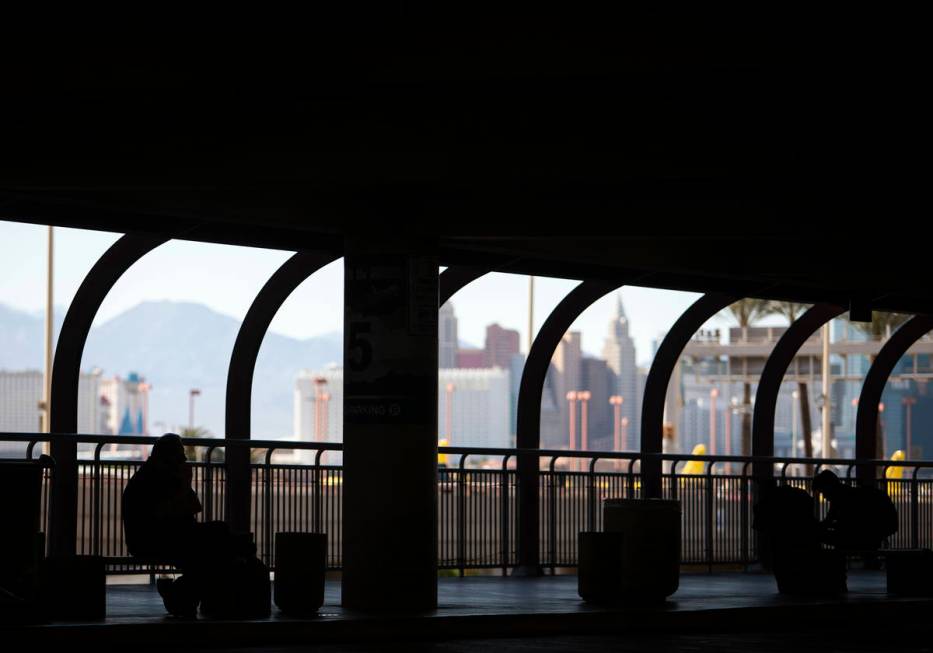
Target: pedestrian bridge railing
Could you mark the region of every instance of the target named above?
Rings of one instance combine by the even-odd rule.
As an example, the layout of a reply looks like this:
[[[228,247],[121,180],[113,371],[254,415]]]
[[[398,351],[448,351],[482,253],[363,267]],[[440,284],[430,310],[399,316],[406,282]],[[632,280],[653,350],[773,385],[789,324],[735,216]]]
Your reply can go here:
[[[508,570],[517,564],[519,506],[515,465],[518,454],[529,453],[539,458],[539,550],[541,565],[552,570],[577,566],[577,532],[602,528],[602,500],[641,496],[640,453],[497,449],[466,447],[439,447],[437,534],[439,568],[461,571],[480,568]],[[333,570],[341,568],[343,472],[341,444],[269,440],[229,440],[202,438],[185,440],[194,486],[202,502],[201,520],[225,519],[226,448],[247,446],[250,450],[251,526],[260,556],[273,567],[273,536],[278,530],[327,532],[329,543],[328,563]],[[853,483],[855,460],[659,454],[663,462],[663,497],[680,499],[682,509],[682,563],[712,567],[721,564],[746,565],[755,562],[758,554],[752,525],[755,484],[751,463],[762,462],[778,482],[809,490],[813,473],[828,467]],[[111,573],[149,573],[152,568],[136,564],[126,550],[122,526],[121,493],[157,438],[133,436],[64,435],[0,433],[0,458],[37,458],[53,438],[72,438],[78,443],[78,512],[77,553],[104,555]],[[861,461],[875,468],[878,482],[898,507],[899,531],[886,544],[891,548],[933,547],[933,461]],[[48,533],[50,484],[54,482],[54,465],[46,471],[43,488],[43,523]]]

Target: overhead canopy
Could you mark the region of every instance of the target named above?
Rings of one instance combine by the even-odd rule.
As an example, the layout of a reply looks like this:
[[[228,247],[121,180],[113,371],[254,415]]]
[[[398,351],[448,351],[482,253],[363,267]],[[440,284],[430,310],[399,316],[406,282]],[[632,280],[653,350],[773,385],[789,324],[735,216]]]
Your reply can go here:
[[[167,37],[135,43],[62,46],[55,36],[4,58],[0,174],[0,218],[119,231],[159,231],[179,238],[289,249],[339,248],[345,235],[408,233],[437,240],[445,263],[486,263],[498,269],[571,277],[630,278],[633,270],[643,285],[721,291],[806,301],[867,302],[880,309],[933,313],[927,261],[909,217],[929,213],[908,154],[919,147],[920,86],[910,69],[871,55],[871,66],[833,32],[802,34],[750,27],[697,28],[693,16],[666,16],[650,24],[622,20],[600,30],[448,34],[381,30],[378,19],[336,39],[316,39],[321,29],[259,40],[239,35],[220,45]]]

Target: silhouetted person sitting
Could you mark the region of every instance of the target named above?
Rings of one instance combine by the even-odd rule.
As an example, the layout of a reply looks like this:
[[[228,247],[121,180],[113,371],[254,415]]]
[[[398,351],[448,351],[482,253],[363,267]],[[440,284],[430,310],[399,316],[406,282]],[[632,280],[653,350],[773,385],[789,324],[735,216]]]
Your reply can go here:
[[[790,594],[831,594],[846,591],[844,561],[838,554],[822,550],[819,539],[819,524],[814,515],[813,499],[806,491],[786,485],[776,486],[773,480],[760,481],[758,488],[758,500],[754,508],[753,528],[760,532],[764,546],[771,552],[771,566],[780,592]]]
[[[843,550],[871,552],[879,549],[885,538],[898,531],[898,521],[896,509],[888,496],[878,488],[862,486],[850,486],[841,482],[835,473],[825,469],[815,477],[813,484],[814,493],[820,493],[830,504],[830,508],[825,518],[820,524],[820,537],[821,541]]]
[[[160,581],[158,586],[168,611],[178,616],[193,616],[214,578],[236,559],[253,557],[256,549],[248,540],[234,536],[224,522],[198,522],[196,516],[201,510],[201,504],[191,485],[192,477],[181,439],[177,434],[166,434],[156,442],[148,459],[128,482],[123,494],[123,519],[127,548],[132,555],[157,563],[170,563],[184,574],[174,582]]]

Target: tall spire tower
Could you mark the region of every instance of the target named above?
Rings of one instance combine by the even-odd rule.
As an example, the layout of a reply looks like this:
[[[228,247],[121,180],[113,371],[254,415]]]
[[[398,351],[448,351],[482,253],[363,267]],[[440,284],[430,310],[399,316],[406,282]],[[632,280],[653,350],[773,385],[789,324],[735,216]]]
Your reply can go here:
[[[634,342],[629,332],[629,324],[622,301],[621,293],[616,293],[616,305],[610,319],[602,353],[603,357],[615,378],[615,393],[623,397],[623,403],[621,407],[621,416],[628,418],[628,438],[630,443],[636,442],[640,433],[639,414],[640,397],[637,397],[637,368]]]

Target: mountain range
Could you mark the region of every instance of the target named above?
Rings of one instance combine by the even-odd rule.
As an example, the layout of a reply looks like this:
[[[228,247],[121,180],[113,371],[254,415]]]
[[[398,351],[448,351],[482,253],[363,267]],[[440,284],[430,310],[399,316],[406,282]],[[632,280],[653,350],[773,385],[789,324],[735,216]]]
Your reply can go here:
[[[139,374],[150,383],[150,432],[157,432],[177,428],[188,423],[188,393],[193,387],[202,390],[195,407],[195,422],[217,435],[223,435],[226,374],[240,321],[197,303],[147,300],[91,329],[82,359],[82,371],[100,368],[105,376]],[[292,436],[293,391],[295,378],[301,369],[320,369],[342,362],[343,333],[334,332],[307,339],[298,339],[270,332],[263,341],[254,375],[252,399],[253,438],[282,438]],[[25,312],[0,304],[0,370],[41,369],[43,362],[43,316]],[[56,331],[60,326],[64,310],[57,310]]]

